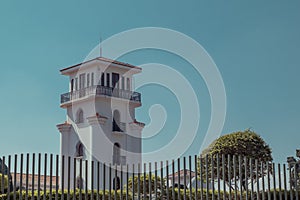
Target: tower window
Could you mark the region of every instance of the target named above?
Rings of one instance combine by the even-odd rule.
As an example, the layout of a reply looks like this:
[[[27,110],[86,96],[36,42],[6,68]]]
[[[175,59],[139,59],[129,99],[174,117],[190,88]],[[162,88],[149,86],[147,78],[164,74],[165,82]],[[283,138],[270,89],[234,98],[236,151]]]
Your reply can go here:
[[[122,132],[121,128],[120,127],[120,112],[118,110],[114,110],[113,114],[113,118],[112,131]]]
[[[120,89],[125,89],[125,79],[122,75],[121,81],[122,87],[121,85],[122,88]]]
[[[127,90],[131,90],[130,87],[130,78],[127,78]]]
[[[71,79],[71,87],[70,90],[71,88],[71,93],[74,89],[74,79]]]
[[[117,73],[112,73],[112,87],[117,88],[119,88],[119,74]]]
[[[120,144],[118,143],[114,143],[113,150],[113,164],[121,165],[120,164]]]
[[[91,86],[94,86],[94,73],[91,73]]]
[[[101,86],[104,86],[105,82],[104,77],[105,79],[104,73],[102,73],[101,76]]]
[[[76,150],[75,157],[83,157],[84,149],[83,144],[80,142],[78,142],[76,146]]]
[[[83,123],[84,121],[84,117],[82,108],[81,110],[80,108],[77,112],[76,119],[76,123]]]
[[[87,87],[91,86],[90,85],[90,74],[87,74]]]
[[[79,89],[81,89],[85,88],[85,72],[84,74],[80,74],[79,77]]]
[[[106,86],[109,87],[110,87],[110,74],[108,73],[106,73]]]
[[[75,81],[75,90],[78,90],[78,78],[76,76]]]

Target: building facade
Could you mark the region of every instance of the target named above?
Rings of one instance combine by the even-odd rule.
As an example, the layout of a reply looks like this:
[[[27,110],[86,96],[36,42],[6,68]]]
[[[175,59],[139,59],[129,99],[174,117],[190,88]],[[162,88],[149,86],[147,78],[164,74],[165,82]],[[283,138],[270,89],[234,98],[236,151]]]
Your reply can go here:
[[[77,168],[76,181],[69,177],[70,183],[77,183],[79,187],[85,184],[86,180],[90,180],[92,174],[91,170],[88,170],[88,175],[79,172],[79,163],[87,161],[91,164],[91,161],[109,164],[118,167],[141,163],[141,154],[142,148],[141,135],[144,124],[135,120],[135,108],[141,106],[141,94],[132,91],[133,85],[133,75],[140,73],[143,70],[139,67],[101,57],[94,59],[75,65],[60,70],[61,74],[69,77],[69,91],[61,96],[61,102],[60,107],[66,109],[67,117],[64,123],[57,125],[61,136],[60,152],[62,156],[68,157],[72,160],[76,160],[75,165],[71,164],[70,169]],[[61,167],[61,173],[67,173],[66,168]],[[105,175],[101,169],[101,176],[108,176],[107,171]],[[120,177],[111,177],[115,180],[119,181]],[[87,183],[89,189],[91,186],[91,182]],[[122,181],[126,183],[125,176]],[[85,165],[81,168],[84,172]],[[97,173],[92,173],[96,176]],[[75,173],[71,171],[71,174]]]

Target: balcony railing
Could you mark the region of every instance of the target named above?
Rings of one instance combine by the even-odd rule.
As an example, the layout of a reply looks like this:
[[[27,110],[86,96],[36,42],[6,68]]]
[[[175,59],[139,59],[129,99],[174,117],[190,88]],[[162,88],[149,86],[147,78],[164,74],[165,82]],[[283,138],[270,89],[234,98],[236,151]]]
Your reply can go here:
[[[74,100],[91,95],[103,95],[108,96],[125,99],[136,102],[141,102],[141,94],[137,92],[134,92],[126,90],[115,88],[98,85],[89,87],[79,90],[66,93],[61,95],[61,104],[66,103],[72,100]]]

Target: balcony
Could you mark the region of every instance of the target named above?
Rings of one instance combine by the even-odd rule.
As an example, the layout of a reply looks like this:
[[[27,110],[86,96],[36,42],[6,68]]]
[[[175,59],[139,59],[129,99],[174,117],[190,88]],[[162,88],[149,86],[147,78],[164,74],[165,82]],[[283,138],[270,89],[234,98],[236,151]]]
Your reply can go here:
[[[126,99],[131,101],[140,103],[141,101],[141,94],[137,92],[134,92],[126,90],[115,88],[98,85],[96,85],[79,90],[66,93],[61,95],[61,104],[67,103],[71,101],[92,95],[103,95],[117,98]]]

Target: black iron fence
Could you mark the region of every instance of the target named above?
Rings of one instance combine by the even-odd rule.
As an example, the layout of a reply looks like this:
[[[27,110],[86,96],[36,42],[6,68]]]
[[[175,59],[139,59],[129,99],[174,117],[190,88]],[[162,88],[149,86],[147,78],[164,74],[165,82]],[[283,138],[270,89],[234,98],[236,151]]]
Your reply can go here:
[[[226,155],[204,156],[206,157],[191,156],[169,161],[162,161],[153,163],[133,164],[115,165],[107,164],[94,160],[84,160],[84,158],[77,158],[48,154],[23,154],[11,156],[1,157],[0,199],[21,199],[28,200],[64,199],[68,200],[75,199],[175,199],[236,199],[299,199],[299,172],[297,163],[283,164],[277,164],[266,161],[256,160],[247,157]]]

